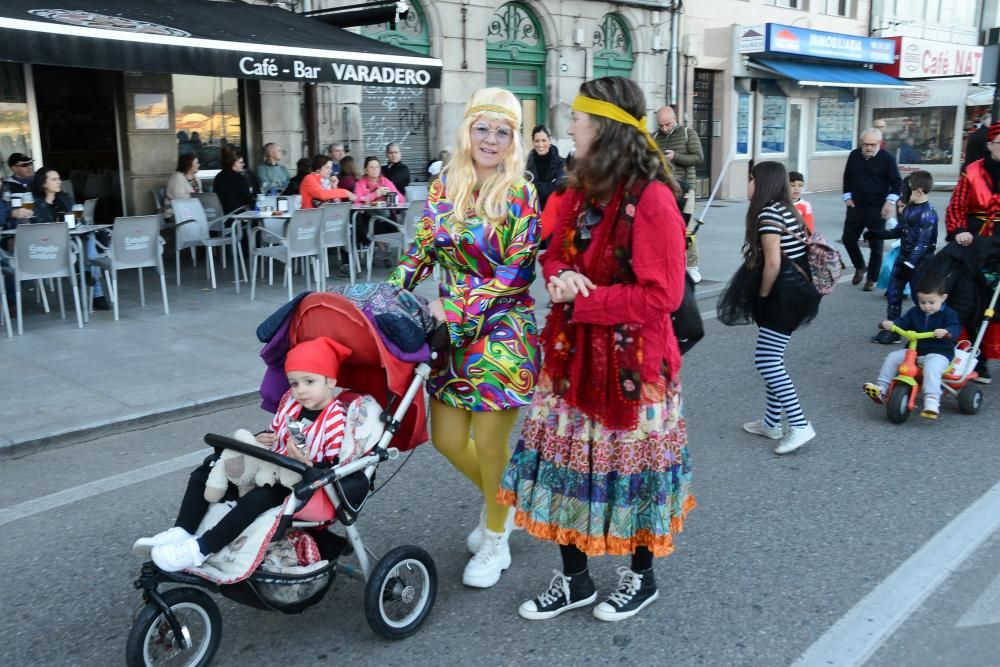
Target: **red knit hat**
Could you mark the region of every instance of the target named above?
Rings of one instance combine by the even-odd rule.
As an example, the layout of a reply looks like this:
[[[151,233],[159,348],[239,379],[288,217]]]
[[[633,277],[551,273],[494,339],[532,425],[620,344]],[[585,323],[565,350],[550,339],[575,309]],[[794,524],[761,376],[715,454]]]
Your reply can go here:
[[[329,378],[336,379],[341,362],[352,353],[351,349],[327,337],[320,337],[315,339],[299,343],[287,353],[285,364],[285,373],[296,371],[319,374]]]
[[[987,140],[992,141],[998,136],[1000,136],[1000,120],[990,126],[987,133]]]

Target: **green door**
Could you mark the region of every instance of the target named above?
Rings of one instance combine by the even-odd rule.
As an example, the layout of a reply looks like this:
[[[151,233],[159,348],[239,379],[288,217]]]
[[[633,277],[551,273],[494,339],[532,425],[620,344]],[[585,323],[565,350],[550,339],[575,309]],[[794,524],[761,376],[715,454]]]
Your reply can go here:
[[[535,125],[544,124],[546,119],[545,72],[546,55],[544,37],[537,18],[530,8],[517,2],[512,2],[502,6],[495,12],[488,25],[486,38],[487,52],[487,85],[506,88],[515,94],[522,103],[523,119],[523,129],[526,145],[530,145],[530,132]]]

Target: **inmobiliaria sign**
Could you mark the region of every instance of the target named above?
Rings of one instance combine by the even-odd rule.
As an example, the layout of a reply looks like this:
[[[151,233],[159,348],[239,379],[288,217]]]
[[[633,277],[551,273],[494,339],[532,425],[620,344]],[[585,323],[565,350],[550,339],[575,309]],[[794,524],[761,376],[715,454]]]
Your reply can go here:
[[[955,77],[971,77],[973,82],[979,81],[984,49],[980,46],[955,44],[902,36],[890,38],[897,42],[898,58],[894,64],[876,66],[877,71],[902,79],[913,79]]]

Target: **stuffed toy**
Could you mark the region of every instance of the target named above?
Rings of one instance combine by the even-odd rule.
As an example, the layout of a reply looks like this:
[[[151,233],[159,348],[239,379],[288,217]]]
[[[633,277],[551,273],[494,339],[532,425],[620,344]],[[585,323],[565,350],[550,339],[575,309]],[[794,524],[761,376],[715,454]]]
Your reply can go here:
[[[240,497],[256,487],[278,483],[291,489],[301,478],[300,474],[257,458],[248,456],[233,450],[225,449],[207,477],[204,495],[206,500],[213,503],[218,502],[223,498],[230,482],[238,487]],[[268,449],[265,445],[261,445],[247,429],[240,429],[233,434],[234,439]]]

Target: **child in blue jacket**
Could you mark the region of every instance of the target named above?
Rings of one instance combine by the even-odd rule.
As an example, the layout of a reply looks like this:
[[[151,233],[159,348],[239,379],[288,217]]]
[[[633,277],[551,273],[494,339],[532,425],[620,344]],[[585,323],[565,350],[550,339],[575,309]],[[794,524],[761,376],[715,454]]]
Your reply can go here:
[[[945,305],[947,297],[943,279],[930,273],[923,278],[917,289],[917,304],[896,320],[885,320],[880,325],[881,330],[889,330],[894,324],[902,329],[918,332],[934,332],[935,337],[918,341],[917,346],[918,362],[923,368],[922,386],[924,398],[924,406],[921,417],[936,419],[939,413],[942,377],[953,359],[955,346],[954,341],[961,333],[961,325],[957,313]],[[878,404],[884,404],[890,382],[905,357],[905,348],[890,353],[885,359],[878,376],[877,383],[865,383],[864,392]]]

